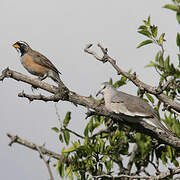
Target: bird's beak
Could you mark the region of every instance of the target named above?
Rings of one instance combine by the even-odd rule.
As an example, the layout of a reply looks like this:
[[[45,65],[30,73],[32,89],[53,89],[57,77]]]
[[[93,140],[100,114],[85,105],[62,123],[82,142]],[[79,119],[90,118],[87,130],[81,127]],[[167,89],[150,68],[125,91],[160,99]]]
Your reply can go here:
[[[14,48],[19,48],[19,45],[16,43],[12,45]]]
[[[96,97],[100,94],[102,94],[101,90],[97,92]]]

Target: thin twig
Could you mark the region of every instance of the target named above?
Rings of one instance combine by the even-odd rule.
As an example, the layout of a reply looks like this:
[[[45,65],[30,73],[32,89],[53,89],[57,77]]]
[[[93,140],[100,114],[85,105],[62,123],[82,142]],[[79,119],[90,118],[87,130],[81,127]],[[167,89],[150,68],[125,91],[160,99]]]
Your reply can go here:
[[[10,141],[9,146],[12,146],[13,143],[17,143],[21,145],[25,146],[31,149],[37,151],[37,149],[38,151],[37,146],[39,146],[34,143],[28,141],[19,137],[20,136],[9,134],[11,133],[7,133],[7,136],[11,139],[11,143]],[[43,154],[55,159],[62,161],[64,161],[64,157],[61,155],[45,148],[43,147],[41,147],[41,151]]]
[[[82,138],[80,139],[85,139],[85,137],[69,129],[65,127],[65,128],[60,129],[62,130],[66,130],[71,133],[77,136],[78,137]]]
[[[131,155],[128,163],[127,168],[129,172],[129,174],[130,174],[134,161],[134,159],[136,155],[137,148],[137,144],[134,144],[133,149],[131,153]]]
[[[50,180],[54,180],[54,178],[49,164],[49,160],[46,160],[42,152],[40,147],[38,146],[36,146],[37,149],[40,154],[40,158],[41,156],[43,160],[46,165],[50,176]]]

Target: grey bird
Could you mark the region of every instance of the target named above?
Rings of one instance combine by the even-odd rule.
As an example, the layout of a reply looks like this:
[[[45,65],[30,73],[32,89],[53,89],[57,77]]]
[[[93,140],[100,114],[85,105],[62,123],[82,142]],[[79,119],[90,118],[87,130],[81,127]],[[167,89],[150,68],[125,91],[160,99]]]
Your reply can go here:
[[[146,102],[140,98],[136,96],[131,95],[117,90],[110,84],[107,82],[105,82],[101,84],[101,88],[99,92],[95,95],[97,96],[101,94],[104,96],[105,104],[106,109],[110,112],[113,112],[117,114],[121,114],[125,115],[127,121],[133,122],[137,122],[144,121],[152,126],[153,126],[161,130],[161,131],[165,131],[168,135],[174,136],[173,132],[172,132],[162,124],[158,118],[159,118],[154,109]]]

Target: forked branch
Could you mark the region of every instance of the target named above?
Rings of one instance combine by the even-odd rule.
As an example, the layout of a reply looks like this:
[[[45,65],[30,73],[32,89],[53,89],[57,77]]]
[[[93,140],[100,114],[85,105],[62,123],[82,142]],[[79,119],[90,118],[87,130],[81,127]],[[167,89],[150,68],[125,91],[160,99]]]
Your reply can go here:
[[[180,103],[177,102],[171,99],[163,93],[164,88],[166,88],[173,79],[171,79],[163,86],[163,90],[158,87],[153,87],[141,81],[137,78],[136,73],[132,74],[130,74],[122,70],[117,64],[115,60],[108,55],[108,51],[107,48],[103,48],[102,45],[98,44],[98,47],[102,50],[103,56],[101,57],[94,51],[90,49],[92,46],[92,44],[91,44],[87,46],[86,47],[84,50],[86,53],[93,55],[98,61],[104,62],[102,63],[108,62],[111,64],[116,71],[118,75],[122,75],[126,77],[136,85],[141,90],[145,90],[145,91],[154,95],[161,101],[168,105],[173,109],[178,112],[180,112]]]

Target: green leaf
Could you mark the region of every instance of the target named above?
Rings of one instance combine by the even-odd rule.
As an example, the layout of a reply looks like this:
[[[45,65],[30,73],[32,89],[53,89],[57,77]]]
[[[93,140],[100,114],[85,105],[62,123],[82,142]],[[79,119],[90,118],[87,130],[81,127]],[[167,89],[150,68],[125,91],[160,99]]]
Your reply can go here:
[[[150,26],[150,16],[148,16],[148,18],[147,25]]]
[[[104,155],[103,157],[102,155],[101,161],[103,162],[107,161],[105,160],[108,159],[108,155]]]
[[[165,42],[164,35],[165,37],[165,33],[162,33],[160,37],[159,38],[158,42],[161,44],[163,43],[164,40]]]
[[[147,30],[147,27],[143,25],[141,27],[140,25],[138,29],[141,30]]]
[[[177,168],[179,166],[179,162],[175,159],[174,158],[173,163]]]
[[[71,179],[69,180],[73,180],[72,169],[71,165],[70,167],[69,165],[67,168],[66,166],[66,177],[69,177]]]
[[[105,162],[105,164],[108,174],[111,170],[112,166],[112,162],[108,160],[108,161]]]
[[[179,48],[180,48],[180,33],[177,33],[176,39],[176,43]]]
[[[118,88],[126,84],[127,78],[123,76],[122,76],[120,80],[116,81],[113,86],[116,88]]]
[[[113,82],[112,78],[110,78],[109,82],[112,86]]]
[[[84,130],[84,136],[88,136],[88,130],[89,132],[88,126],[88,124]]]
[[[93,130],[93,117],[91,117],[89,122],[88,125],[88,129],[92,134]]]
[[[137,32],[141,34],[142,34],[148,37],[151,37],[151,33],[149,31],[145,30],[141,30]]]
[[[60,161],[59,159],[56,164],[56,169],[58,173],[59,171],[59,167],[61,162]]]
[[[139,48],[145,45],[153,43],[153,41],[151,40],[146,40],[142,42],[136,47]]]
[[[64,163],[63,163],[58,160],[57,165],[56,163],[56,168],[62,178],[64,178]]]
[[[72,146],[62,151],[64,153],[68,153],[72,152],[76,150],[76,147]]]
[[[100,143],[100,151],[103,155],[105,144],[105,142],[100,138],[98,139]]]
[[[151,31],[154,38],[158,37],[157,36],[158,29],[157,26],[153,25],[154,26],[150,26]]]
[[[177,13],[176,17],[179,24],[180,24],[180,13]]]
[[[162,163],[165,165],[167,163],[167,159],[166,154],[165,152],[162,152],[161,157]]]
[[[156,67],[158,65],[156,63],[152,62],[151,62],[144,67]]]
[[[158,62],[159,61],[159,57],[162,56],[162,52],[160,51],[158,51],[155,57],[155,61]]]
[[[56,127],[52,127],[51,129],[57,133],[59,133],[59,129]]]
[[[62,134],[59,134],[59,140],[63,143],[64,142],[63,139]]]
[[[70,136],[69,132],[66,130],[63,131],[64,139],[67,146],[69,144]]]
[[[63,126],[66,127],[68,126],[66,125],[68,125],[71,118],[71,112],[68,111],[66,114],[66,115],[63,122]]]
[[[171,147],[167,145],[167,147],[166,145],[168,155],[171,160],[173,159],[172,151]]]
[[[163,7],[177,12],[178,11],[178,7],[176,5],[172,4],[167,4]]]
[[[178,65],[180,68],[180,54],[178,54],[179,65]]]
[[[154,99],[150,94],[146,93],[145,94],[146,96],[151,103],[154,104]]]
[[[170,68],[169,64],[170,58],[168,55],[164,63],[164,66],[167,71],[169,71],[169,66]]]

